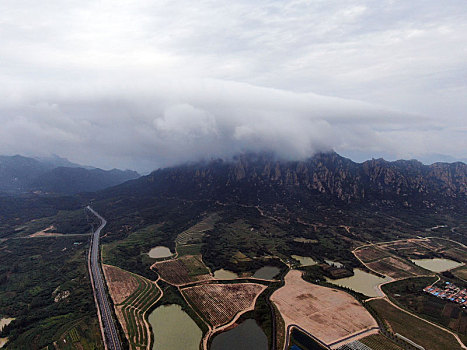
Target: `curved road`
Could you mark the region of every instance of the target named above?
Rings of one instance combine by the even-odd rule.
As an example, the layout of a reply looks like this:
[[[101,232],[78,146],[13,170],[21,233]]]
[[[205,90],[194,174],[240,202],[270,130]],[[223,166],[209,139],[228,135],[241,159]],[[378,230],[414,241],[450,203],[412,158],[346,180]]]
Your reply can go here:
[[[101,330],[104,336],[104,342],[106,349],[115,350],[121,350],[121,345],[113,318],[108,298],[106,293],[104,281],[100,267],[99,260],[99,245],[100,233],[106,224],[106,220],[89,206],[86,208],[101,220],[101,224],[92,235],[91,244],[91,248],[89,256],[89,270],[99,317],[100,318]]]

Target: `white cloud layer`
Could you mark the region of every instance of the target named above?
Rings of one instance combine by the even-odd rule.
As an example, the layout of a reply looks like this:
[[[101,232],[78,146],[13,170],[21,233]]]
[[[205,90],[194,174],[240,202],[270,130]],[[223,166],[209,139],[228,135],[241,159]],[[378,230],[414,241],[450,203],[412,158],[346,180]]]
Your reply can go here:
[[[143,171],[201,157],[228,156],[240,151],[272,149],[286,156],[305,157],[317,151],[332,149],[358,160],[371,157],[438,159],[447,154],[455,159],[467,159],[467,50],[467,4],[462,0],[448,2],[383,0],[378,2],[358,0],[294,1],[156,1],[57,1],[6,0],[0,3],[0,154],[22,153],[32,155],[58,154],[79,162],[106,167],[131,167]]]

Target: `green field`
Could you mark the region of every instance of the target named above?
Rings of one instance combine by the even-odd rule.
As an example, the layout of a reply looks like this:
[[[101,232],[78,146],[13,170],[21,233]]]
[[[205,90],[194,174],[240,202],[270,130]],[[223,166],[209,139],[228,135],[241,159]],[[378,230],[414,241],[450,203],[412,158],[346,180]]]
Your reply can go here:
[[[374,309],[379,317],[383,320],[387,327],[394,333],[398,333],[427,349],[434,350],[444,350],[448,349],[453,350],[461,348],[455,338],[450,334],[424,321],[410,315],[396,308],[386,301],[382,299],[377,299],[369,302],[370,307]]]
[[[69,330],[63,334],[59,340],[55,342],[57,350],[92,350],[100,348],[100,345],[95,342],[91,340],[101,333],[100,331],[97,319],[93,319],[92,322],[84,321],[79,322]]]
[[[149,268],[156,260],[149,257],[148,253],[151,248],[160,245],[165,245],[173,248],[173,243],[168,243],[167,235],[160,229],[159,225],[151,225],[131,233],[124,239],[103,245],[102,252],[102,257],[103,263],[116,266],[128,271],[150,278],[156,277]]]

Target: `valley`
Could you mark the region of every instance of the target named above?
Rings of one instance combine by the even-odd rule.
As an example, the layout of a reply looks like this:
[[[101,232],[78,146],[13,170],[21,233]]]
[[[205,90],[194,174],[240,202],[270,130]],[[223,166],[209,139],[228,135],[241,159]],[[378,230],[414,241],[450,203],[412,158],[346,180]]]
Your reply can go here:
[[[0,333],[1,338],[8,338],[7,348],[19,348],[27,342],[35,349],[103,349],[86,263],[91,234],[100,224],[82,208],[88,203],[108,221],[101,233],[100,258],[121,348],[174,350],[182,342],[190,348],[206,350],[241,347],[246,338],[257,341],[258,349],[356,349],[365,345],[371,349],[414,349],[414,344],[430,349],[435,338],[443,336],[445,346],[462,349],[467,339],[465,311],[461,306],[426,293],[423,289],[435,281],[440,286],[447,282],[465,288],[467,217],[463,203],[456,198],[443,197],[434,210],[424,204],[425,197],[414,194],[408,206],[391,194],[388,200],[383,192],[369,201],[335,194],[333,184],[320,191],[281,182],[286,169],[261,177],[271,165],[242,160],[223,174],[216,165],[195,170],[182,168],[170,169],[100,192],[81,194],[66,200],[46,196],[15,199],[17,208],[24,208],[34,200],[35,210],[17,217],[5,208],[0,249],[0,315],[16,319]],[[335,155],[326,160],[314,161],[320,172],[331,168]],[[188,334],[181,338],[178,322],[186,328]],[[424,330],[434,333],[433,338],[423,338]],[[236,172],[241,164],[247,178]]]

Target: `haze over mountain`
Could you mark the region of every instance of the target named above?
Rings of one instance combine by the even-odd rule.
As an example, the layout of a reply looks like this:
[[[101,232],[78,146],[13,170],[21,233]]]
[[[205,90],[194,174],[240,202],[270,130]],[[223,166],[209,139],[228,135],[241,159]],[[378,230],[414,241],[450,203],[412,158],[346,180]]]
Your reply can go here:
[[[116,169],[107,170],[85,167],[72,163],[65,159],[56,157],[41,160],[17,155],[15,156],[0,156],[0,192],[17,193],[36,191],[65,194],[70,194],[95,191],[119,184],[128,180],[137,178],[139,174],[133,171],[128,170],[124,171]]]

